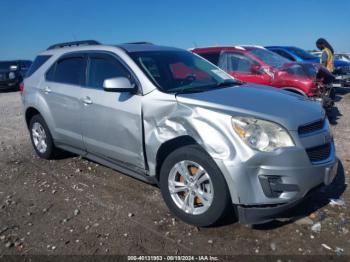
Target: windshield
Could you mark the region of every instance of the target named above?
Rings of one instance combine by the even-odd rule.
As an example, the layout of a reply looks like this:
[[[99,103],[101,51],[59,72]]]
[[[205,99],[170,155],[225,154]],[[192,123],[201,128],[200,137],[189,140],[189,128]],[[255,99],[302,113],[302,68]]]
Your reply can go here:
[[[186,51],[148,51],[144,52],[136,52],[129,54],[152,82],[162,91],[171,93],[174,92],[199,92],[215,88],[219,88],[225,86],[231,86],[234,84],[239,84],[240,82],[236,80],[226,73],[198,56]]]
[[[0,70],[16,70],[18,66],[16,62],[0,62]]]
[[[304,50],[299,48],[292,47],[287,49],[289,50],[289,51],[293,53],[297,56],[301,58],[303,60],[313,60],[318,59],[317,57],[309,53]]]
[[[288,67],[287,70],[289,74],[297,76],[314,77],[316,77],[318,70],[314,64],[310,63],[303,63],[301,64],[294,64]]]
[[[286,63],[290,63],[291,62],[287,59],[275,53],[265,49],[255,48],[249,51],[251,53],[267,64],[278,68],[282,66]]]

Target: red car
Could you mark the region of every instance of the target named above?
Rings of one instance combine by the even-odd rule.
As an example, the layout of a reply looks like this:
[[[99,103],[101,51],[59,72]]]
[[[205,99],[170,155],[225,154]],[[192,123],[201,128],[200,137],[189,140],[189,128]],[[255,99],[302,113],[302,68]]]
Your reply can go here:
[[[294,92],[300,94],[311,97],[321,97],[321,92],[317,76],[317,68],[312,64],[295,63],[281,56],[262,47],[252,46],[238,46],[234,47],[217,47],[197,48],[190,50],[203,57],[227,72],[235,78],[244,82],[254,83],[271,86]]]

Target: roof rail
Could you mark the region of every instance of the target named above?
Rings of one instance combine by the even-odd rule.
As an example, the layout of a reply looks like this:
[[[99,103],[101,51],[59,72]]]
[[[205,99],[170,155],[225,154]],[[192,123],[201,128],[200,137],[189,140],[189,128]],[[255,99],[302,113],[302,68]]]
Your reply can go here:
[[[144,41],[139,41],[141,42],[129,42],[124,44],[144,44],[153,45],[153,43]]]
[[[245,47],[249,48],[250,47],[262,49],[264,49],[266,48],[260,45],[239,45],[239,46],[244,48]]]
[[[242,46],[234,46],[234,48],[241,50],[247,50]]]
[[[100,43],[94,40],[83,40],[81,41],[77,41],[61,43],[55,44],[49,47],[47,50],[57,49],[60,48],[76,46],[87,45],[100,45]]]

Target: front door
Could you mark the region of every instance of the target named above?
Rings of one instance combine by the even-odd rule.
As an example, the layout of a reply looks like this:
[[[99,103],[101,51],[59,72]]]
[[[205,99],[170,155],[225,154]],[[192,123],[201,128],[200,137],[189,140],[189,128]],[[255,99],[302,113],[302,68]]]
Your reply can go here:
[[[83,139],[87,152],[106,159],[113,162],[144,168],[145,165],[143,156],[141,102],[142,96],[138,94],[133,94],[126,92],[110,92],[104,91],[103,86],[104,80],[117,77],[126,77],[133,82],[134,78],[127,68],[118,58],[111,54],[101,53],[92,53],[88,55],[88,69],[86,86],[83,90],[81,98],[83,106],[81,119]]]

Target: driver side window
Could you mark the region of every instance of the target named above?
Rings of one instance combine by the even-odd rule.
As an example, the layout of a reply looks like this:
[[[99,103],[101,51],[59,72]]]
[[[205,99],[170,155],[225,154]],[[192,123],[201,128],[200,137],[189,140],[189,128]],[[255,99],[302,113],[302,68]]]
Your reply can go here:
[[[252,66],[256,64],[258,64],[252,59],[251,58],[239,53],[226,53],[227,59],[227,68],[229,72],[237,72],[249,74],[252,74]]]
[[[118,61],[114,58],[110,56],[101,54],[102,55],[94,55],[90,56],[89,63],[89,71],[87,81],[87,87],[97,89],[103,89],[103,82],[107,79],[119,77],[125,77],[131,80],[131,75],[127,69]]]

